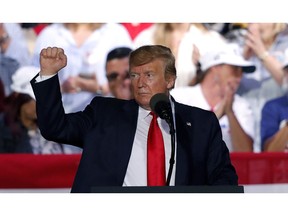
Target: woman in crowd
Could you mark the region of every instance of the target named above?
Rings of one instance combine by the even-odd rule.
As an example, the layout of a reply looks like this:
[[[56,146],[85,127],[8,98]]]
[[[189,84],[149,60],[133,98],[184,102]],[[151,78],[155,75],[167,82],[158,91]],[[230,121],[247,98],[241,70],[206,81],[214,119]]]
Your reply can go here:
[[[14,92],[4,99],[4,110],[1,116],[0,121],[0,153],[22,153],[45,154],[50,154],[63,153],[63,150],[60,144],[45,140],[40,133],[37,123],[36,110],[36,101],[28,94]]]
[[[286,23],[249,23],[248,26],[247,32],[244,39],[244,44],[242,44],[244,58],[252,62],[256,67],[256,71],[251,74],[244,74],[243,78],[241,81],[238,91],[239,94],[248,100],[253,110],[255,118],[255,130],[256,134],[254,142],[254,147],[257,151],[261,151],[260,130],[261,112],[262,108],[266,101],[280,96],[283,94],[281,86],[284,75],[282,67],[285,59],[285,51],[288,46],[288,29]]]

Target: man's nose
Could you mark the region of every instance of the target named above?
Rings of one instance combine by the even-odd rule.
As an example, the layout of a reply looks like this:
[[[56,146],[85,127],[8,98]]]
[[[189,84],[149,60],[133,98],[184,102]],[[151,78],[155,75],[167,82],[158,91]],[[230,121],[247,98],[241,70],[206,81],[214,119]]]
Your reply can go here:
[[[144,76],[140,75],[138,79],[137,84],[138,87],[142,87],[145,86],[146,81]]]

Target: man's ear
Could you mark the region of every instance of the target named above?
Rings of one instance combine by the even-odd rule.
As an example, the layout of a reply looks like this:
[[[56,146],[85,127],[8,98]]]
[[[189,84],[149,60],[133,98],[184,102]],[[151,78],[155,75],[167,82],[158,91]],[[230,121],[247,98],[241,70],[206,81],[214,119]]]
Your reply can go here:
[[[174,88],[176,79],[176,76],[169,75],[171,76],[168,75],[166,80],[167,82],[167,87],[169,90],[173,88]]]

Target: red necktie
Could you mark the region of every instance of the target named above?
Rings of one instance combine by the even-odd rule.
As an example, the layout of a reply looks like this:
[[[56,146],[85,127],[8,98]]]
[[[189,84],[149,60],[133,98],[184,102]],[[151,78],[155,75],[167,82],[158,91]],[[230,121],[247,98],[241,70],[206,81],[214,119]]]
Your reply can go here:
[[[159,127],[157,120],[157,116],[154,112],[149,113],[153,116],[153,118],[150,124],[148,135],[147,152],[147,185],[150,186],[165,186],[165,158],[164,143],[162,133]]]

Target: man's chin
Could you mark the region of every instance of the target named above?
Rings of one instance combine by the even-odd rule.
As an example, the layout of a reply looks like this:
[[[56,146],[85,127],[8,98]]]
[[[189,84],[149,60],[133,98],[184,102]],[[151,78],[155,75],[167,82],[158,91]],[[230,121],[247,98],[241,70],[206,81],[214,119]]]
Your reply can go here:
[[[151,97],[151,95],[149,94],[139,94],[141,95],[137,95],[137,97],[135,97],[136,102],[142,107],[148,109],[146,108],[150,107],[149,105]]]

